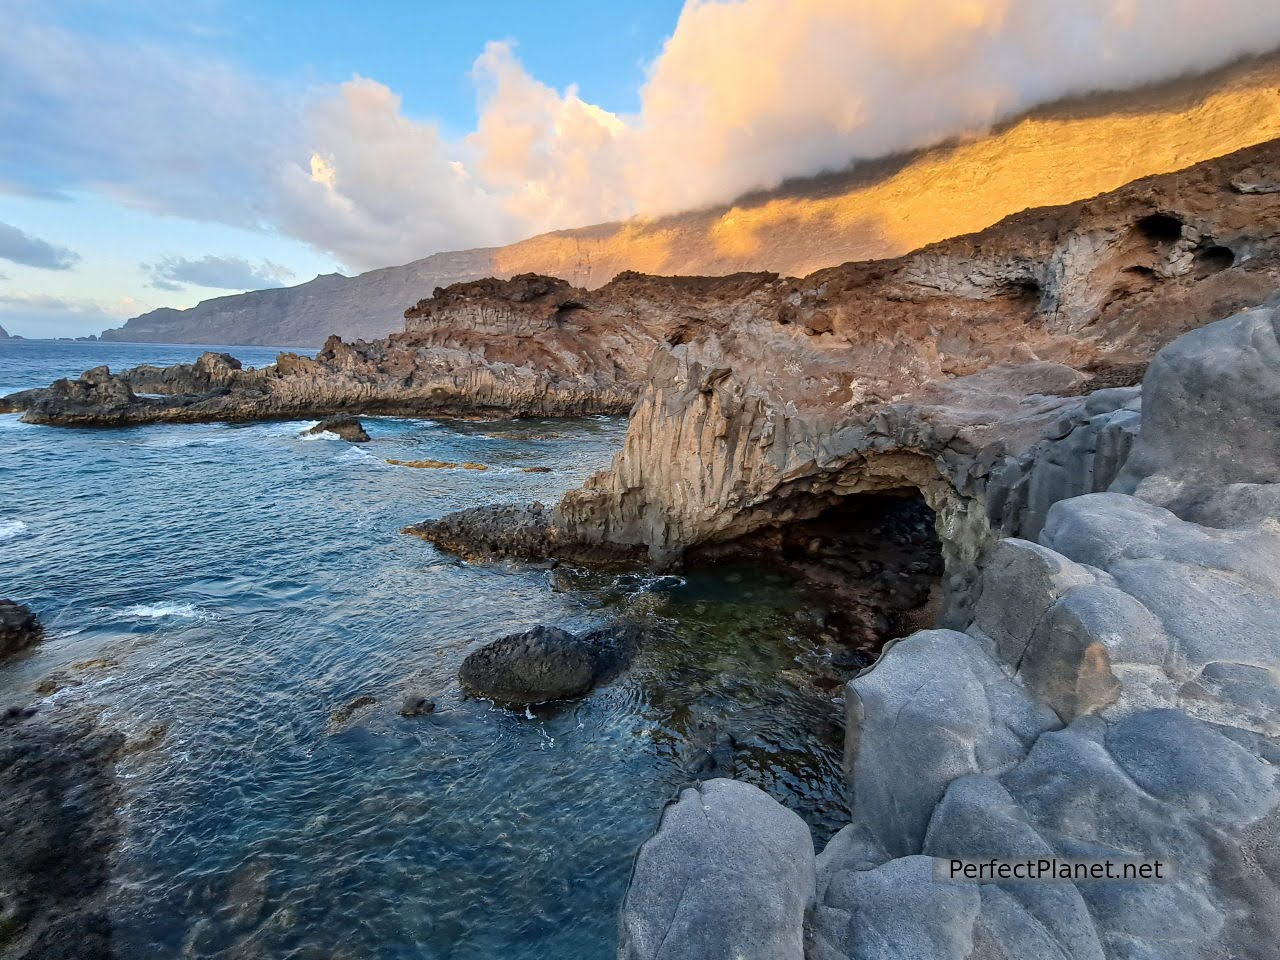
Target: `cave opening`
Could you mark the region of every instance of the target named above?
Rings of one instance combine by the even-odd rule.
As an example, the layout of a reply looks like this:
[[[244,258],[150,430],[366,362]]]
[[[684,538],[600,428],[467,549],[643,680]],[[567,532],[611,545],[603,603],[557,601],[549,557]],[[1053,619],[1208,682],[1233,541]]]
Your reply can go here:
[[[1197,251],[1195,258],[1195,263],[1197,278],[1203,278],[1221,272],[1235,265],[1235,255],[1230,248],[1220,245],[1212,245]]]
[[[751,563],[791,577],[806,593],[807,615],[831,637],[838,658],[853,668],[871,664],[887,641],[935,625],[941,610],[943,561],[935,515],[917,488],[902,488],[888,491],[786,500],[784,516],[791,517],[734,539],[697,548],[686,557],[687,566]]]
[[[1158,243],[1172,243],[1181,238],[1184,224],[1182,220],[1172,215],[1163,213],[1156,213],[1143,217],[1137,221],[1136,226],[1140,234],[1149,240]]]

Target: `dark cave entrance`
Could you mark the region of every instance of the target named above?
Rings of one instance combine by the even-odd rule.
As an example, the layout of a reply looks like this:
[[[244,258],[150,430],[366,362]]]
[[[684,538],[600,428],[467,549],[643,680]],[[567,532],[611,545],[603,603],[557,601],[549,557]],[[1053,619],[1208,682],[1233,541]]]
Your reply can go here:
[[[1182,220],[1170,214],[1156,213],[1144,217],[1137,221],[1136,226],[1140,234],[1150,241],[1157,244],[1173,243],[1181,238],[1184,225]]]
[[[1235,255],[1230,248],[1220,245],[1212,245],[1197,251],[1195,258],[1196,275],[1199,280],[1231,268],[1235,263]]]
[[[870,665],[888,640],[934,625],[940,613],[943,561],[934,512],[917,489],[904,488],[882,492],[830,496],[807,503],[786,500],[787,514],[800,518],[781,521],[730,541],[704,546],[690,552],[685,561],[692,566],[729,563],[759,564],[794,577],[811,597],[810,613],[839,648],[848,666]]]

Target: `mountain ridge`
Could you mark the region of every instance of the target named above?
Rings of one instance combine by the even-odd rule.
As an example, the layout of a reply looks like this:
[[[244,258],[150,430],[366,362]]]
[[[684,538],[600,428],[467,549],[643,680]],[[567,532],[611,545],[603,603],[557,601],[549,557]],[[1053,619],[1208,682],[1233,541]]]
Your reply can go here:
[[[774,190],[749,194],[734,203],[651,220],[639,219],[554,231],[501,247],[446,252],[349,277],[330,273],[298,286],[215,297],[186,310],[162,308],[129,320],[123,327],[103,333],[103,340],[316,346],[332,333],[349,340],[379,338],[402,327],[403,311],[441,285],[531,272],[564,278],[576,286],[594,290],[627,269],[651,274],[722,275],[759,269],[797,277],[846,262],[894,257],[937,241],[981,230],[1020,210],[1082,200],[1150,175],[1175,171],[1280,136],[1280,55],[1271,55],[1214,72],[1132,92],[1079,97],[1040,107],[981,136],[914,153],[865,162],[840,172],[790,180]]]

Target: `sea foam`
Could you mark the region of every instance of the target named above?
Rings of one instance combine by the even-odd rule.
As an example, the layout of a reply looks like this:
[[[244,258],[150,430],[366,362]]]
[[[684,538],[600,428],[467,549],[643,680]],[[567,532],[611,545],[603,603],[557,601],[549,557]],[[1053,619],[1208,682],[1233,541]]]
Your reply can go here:
[[[24,521],[13,519],[0,519],[0,541],[8,540],[20,536],[23,532],[27,530],[28,526]]]
[[[171,617],[187,619],[194,619],[202,617],[205,613],[202,609],[191,603],[161,602],[162,603],[134,605],[122,611],[125,616],[141,619],[158,619]]]

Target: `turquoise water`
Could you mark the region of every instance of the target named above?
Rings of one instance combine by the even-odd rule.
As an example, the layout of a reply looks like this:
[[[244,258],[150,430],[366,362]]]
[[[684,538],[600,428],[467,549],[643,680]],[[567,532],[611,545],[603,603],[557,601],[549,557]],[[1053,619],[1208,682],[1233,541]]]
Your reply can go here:
[[[635,849],[649,834],[662,804],[714,753],[807,818],[821,842],[840,820],[839,708],[822,676],[829,653],[803,620],[804,596],[783,579],[747,569],[698,574],[655,591],[652,577],[462,564],[399,532],[405,524],[484,502],[554,498],[606,464],[626,431],[622,419],[476,422],[367,418],[370,444],[299,438],[302,422],[71,430],[29,425],[0,415],[0,594],[32,604],[47,623],[49,639],[33,653],[0,667],[0,703],[29,699],[42,681],[55,699],[93,704],[135,739],[159,739],[120,764],[123,836],[114,867],[110,905],[120,956],[583,959],[612,957],[618,906]],[[619,616],[646,624],[650,640],[630,672],[578,702],[513,713],[459,695],[456,668],[472,645],[539,622],[581,629]],[[195,359],[198,346],[0,343],[0,391],[25,388],[102,363],[114,367]],[[488,471],[414,470],[384,461],[426,459],[488,463]],[[436,714],[403,719],[397,707],[409,692],[434,697]],[[340,723],[330,715],[360,695],[377,700]],[[270,362],[276,350],[227,348],[249,364]]]

